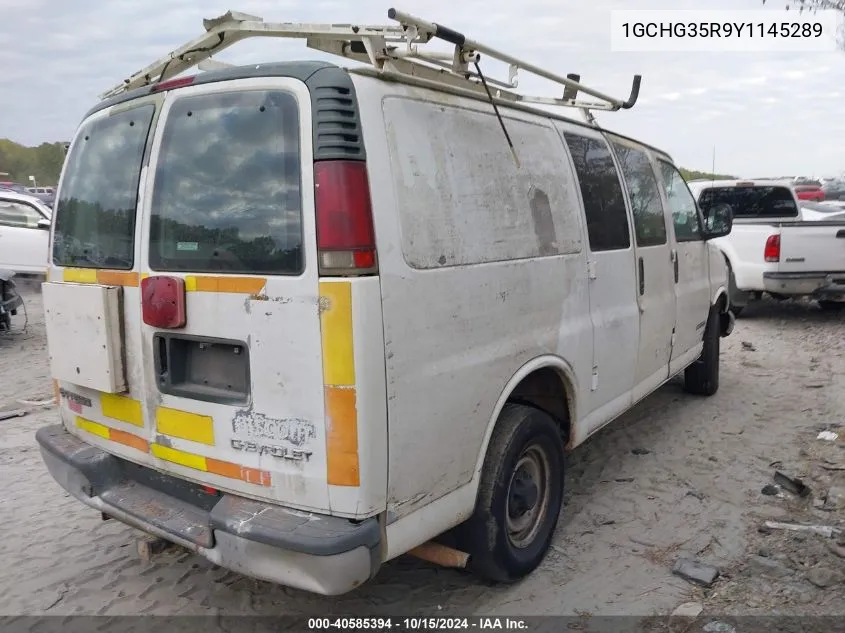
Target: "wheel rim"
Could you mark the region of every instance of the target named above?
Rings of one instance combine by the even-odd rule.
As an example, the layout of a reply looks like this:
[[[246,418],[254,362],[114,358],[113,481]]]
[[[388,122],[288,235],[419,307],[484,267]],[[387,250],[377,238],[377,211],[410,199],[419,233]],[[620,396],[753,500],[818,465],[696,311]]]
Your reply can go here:
[[[531,545],[540,529],[548,512],[550,493],[550,462],[547,452],[540,445],[532,444],[523,450],[514,468],[508,487],[506,517],[506,523],[508,538],[512,545],[521,549]]]

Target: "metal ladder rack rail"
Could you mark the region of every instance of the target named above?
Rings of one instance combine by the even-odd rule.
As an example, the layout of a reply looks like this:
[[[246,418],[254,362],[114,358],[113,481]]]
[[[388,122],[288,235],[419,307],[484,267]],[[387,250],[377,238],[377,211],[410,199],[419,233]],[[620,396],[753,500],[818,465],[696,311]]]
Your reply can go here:
[[[232,11],[216,18],[203,20],[206,33],[195,38],[132,75],[123,82],[100,95],[101,100],[138,88],[165,81],[195,66],[201,69],[226,67],[230,65],[213,60],[212,56],[242,40],[254,37],[305,39],[307,47],[370,65],[369,72],[400,80],[407,77],[417,83],[435,88],[445,86],[508,102],[579,108],[590,122],[595,123],[591,110],[616,111],[633,107],[638,98],[641,76],[634,75],[630,96],[623,101],[581,84],[579,75],[571,73],[564,77],[486,46],[442,25],[424,20],[391,8],[387,16],[399,23],[394,25],[315,24],[299,23],[266,23],[260,17]],[[563,86],[563,94],[559,98],[526,95],[515,91],[520,70]],[[509,76],[507,82],[484,76],[478,63],[482,54],[509,65]],[[425,50],[420,49],[436,38],[454,45],[453,52]],[[578,92],[594,97],[594,101],[577,100]],[[487,93],[490,86],[496,87],[491,93]]]

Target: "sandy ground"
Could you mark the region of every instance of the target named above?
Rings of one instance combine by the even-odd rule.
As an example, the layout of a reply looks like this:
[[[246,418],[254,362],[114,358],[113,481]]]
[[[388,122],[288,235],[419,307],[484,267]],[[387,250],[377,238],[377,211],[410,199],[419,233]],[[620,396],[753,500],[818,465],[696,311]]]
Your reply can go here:
[[[463,572],[437,568],[407,557],[387,564],[373,582],[340,598],[324,598],[254,580],[224,570],[181,550],[169,550],[150,563],[139,562],[134,548],[137,532],[115,521],[103,522],[98,514],[65,495],[44,468],[34,441],[35,429],[56,420],[55,409],[33,409],[28,416],[0,422],[0,515],[4,522],[0,553],[0,614],[338,614],[538,615],[577,614],[583,616],[668,614],[683,602],[696,601],[704,607],[702,618],[752,613],[845,614],[844,560],[834,538],[757,529],[768,519],[844,526],[845,512],[817,509],[839,471],[825,469],[845,464],[845,442],[816,440],[819,431],[840,427],[845,409],[845,317],[826,314],[813,305],[767,302],[750,308],[730,338],[723,340],[721,389],[712,399],[687,396],[674,381],[572,453],[568,463],[566,504],[551,552],[539,570],[519,584],[505,587],[484,585]],[[32,290],[25,297],[29,317],[25,332],[19,316],[14,333],[0,337],[0,409],[17,408],[16,399],[44,399],[51,396],[40,295]],[[722,574],[711,589],[700,588],[671,573],[674,562],[683,555],[718,567]],[[776,468],[802,479],[814,492],[803,500],[783,490],[773,497],[761,494]]]

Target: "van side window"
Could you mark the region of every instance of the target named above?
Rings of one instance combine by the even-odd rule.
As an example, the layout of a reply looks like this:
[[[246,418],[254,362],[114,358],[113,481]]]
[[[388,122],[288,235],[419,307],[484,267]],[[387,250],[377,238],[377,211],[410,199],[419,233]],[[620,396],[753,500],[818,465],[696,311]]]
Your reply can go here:
[[[522,166],[518,169],[502,136],[500,123],[489,108],[477,109],[443,105],[399,97],[388,97],[383,102],[392,180],[395,193],[404,261],[414,269],[430,269],[574,254],[581,251],[583,239],[576,185],[564,147],[556,130],[546,120],[530,122],[508,115],[506,124]]]
[[[663,206],[659,193],[658,182],[647,154],[640,150],[617,143],[613,143],[627,187],[633,212],[637,245],[643,247],[665,244],[667,237]]]
[[[14,201],[6,200],[0,200],[0,225],[5,226],[23,228],[37,228],[39,220],[43,218],[35,209],[26,204]]]
[[[584,204],[590,247],[593,252],[623,249],[630,248],[630,230],[619,175],[606,142],[570,133],[564,134],[575,168]]]
[[[298,104],[292,94],[278,90],[245,90],[189,96],[175,100],[165,122],[153,186],[149,252],[151,269],[163,271],[205,272],[210,271],[297,275],[303,271],[299,130]]]
[[[660,159],[659,163],[664,187],[672,215],[675,232],[676,240],[680,242],[701,240],[700,221],[695,201],[679,171],[672,165]]]

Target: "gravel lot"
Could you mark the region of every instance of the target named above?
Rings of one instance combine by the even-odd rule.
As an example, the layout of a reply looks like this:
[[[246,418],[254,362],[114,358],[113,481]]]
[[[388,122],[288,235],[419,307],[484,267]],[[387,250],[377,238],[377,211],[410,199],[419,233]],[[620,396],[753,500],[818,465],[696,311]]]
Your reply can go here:
[[[722,347],[721,391],[711,399],[687,396],[677,383],[669,384],[569,456],[566,504],[552,551],[536,574],[510,587],[485,586],[464,573],[405,558],[389,563],[373,582],[344,597],[324,598],[245,578],[180,550],[168,550],[150,563],[139,562],[134,548],[138,533],[115,521],[103,522],[98,514],[67,496],[47,474],[34,441],[35,429],[56,420],[55,408],[33,408],[27,416],[0,422],[0,514],[5,520],[0,553],[0,614],[44,614],[302,614],[579,615],[668,614],[683,602],[696,601],[704,607],[704,617],[752,613],[845,614],[845,560],[836,538],[759,529],[766,520],[845,526],[845,512],[818,509],[828,489],[845,471],[829,470],[845,463],[843,412],[845,408],[845,317],[822,313],[814,304],[764,302],[750,308]],[[33,289],[26,292],[27,327],[19,316],[14,333],[0,337],[0,409],[18,408],[17,399],[43,400],[51,396],[40,295]],[[722,573],[711,589],[698,587],[671,573],[679,556],[717,566]],[[813,491],[804,499],[783,491],[771,497],[760,493],[776,469],[801,478]],[[819,430],[842,430],[839,441],[816,440]]]

